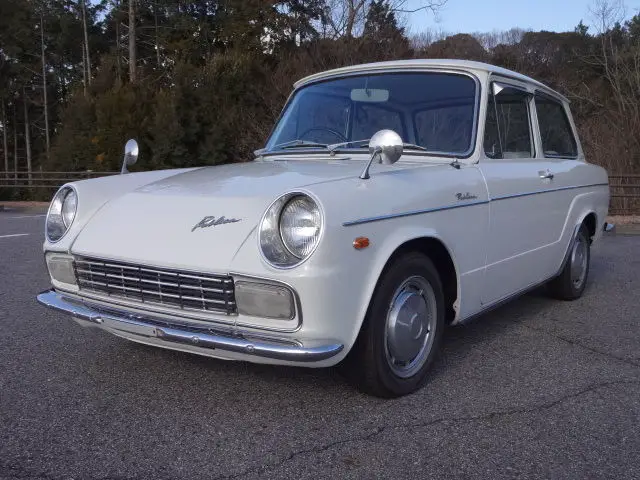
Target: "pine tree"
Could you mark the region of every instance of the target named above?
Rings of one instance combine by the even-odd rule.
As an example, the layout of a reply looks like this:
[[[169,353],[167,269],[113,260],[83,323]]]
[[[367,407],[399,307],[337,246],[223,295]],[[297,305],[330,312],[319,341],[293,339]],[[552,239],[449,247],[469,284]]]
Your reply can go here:
[[[399,27],[396,16],[388,0],[373,0],[367,13],[363,35],[376,41],[383,42],[393,42],[401,40],[404,36],[404,29]]]

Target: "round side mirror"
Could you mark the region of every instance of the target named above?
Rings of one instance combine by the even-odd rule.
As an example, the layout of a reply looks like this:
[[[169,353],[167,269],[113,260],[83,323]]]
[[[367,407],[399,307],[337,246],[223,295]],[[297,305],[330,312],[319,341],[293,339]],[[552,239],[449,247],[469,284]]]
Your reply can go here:
[[[133,165],[137,162],[139,151],[137,140],[131,139],[126,142],[125,148],[125,160],[127,165]]]
[[[125,144],[124,155],[124,159],[121,171],[121,173],[128,173],[127,166],[133,165],[137,162],[139,151],[139,147],[137,141],[133,139],[129,139]]]
[[[381,130],[374,134],[369,143],[369,150],[372,155],[376,153],[380,154],[380,163],[390,165],[396,163],[403,154],[403,141],[399,134],[392,130]]]

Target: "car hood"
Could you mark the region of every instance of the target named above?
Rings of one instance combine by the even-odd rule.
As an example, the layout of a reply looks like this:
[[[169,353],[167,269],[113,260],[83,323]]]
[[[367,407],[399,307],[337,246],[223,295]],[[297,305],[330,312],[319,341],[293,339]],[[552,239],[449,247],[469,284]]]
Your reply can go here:
[[[322,161],[261,161],[202,168],[188,171],[145,185],[108,202],[87,223],[75,240],[71,250],[77,255],[178,268],[190,268],[200,271],[220,272],[229,270],[233,258],[258,224],[266,208],[283,193],[316,184],[357,177],[362,169],[363,161],[328,160]]]

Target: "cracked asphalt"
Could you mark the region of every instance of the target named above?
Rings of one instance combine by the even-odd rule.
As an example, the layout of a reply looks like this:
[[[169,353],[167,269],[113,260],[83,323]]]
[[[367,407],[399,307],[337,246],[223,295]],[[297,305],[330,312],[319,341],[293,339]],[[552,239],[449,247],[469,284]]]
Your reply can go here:
[[[152,479],[371,478],[490,478],[597,478],[640,479],[640,236],[609,235],[593,250],[590,280],[583,299],[570,303],[554,301],[538,290],[486,315],[468,326],[449,329],[428,385],[417,394],[394,400],[381,400],[358,393],[333,370],[296,369],[226,362],[132,344],[100,331],[82,328],[67,318],[36,305],[35,295],[49,286],[41,252],[44,217],[7,211],[0,214],[0,479]]]

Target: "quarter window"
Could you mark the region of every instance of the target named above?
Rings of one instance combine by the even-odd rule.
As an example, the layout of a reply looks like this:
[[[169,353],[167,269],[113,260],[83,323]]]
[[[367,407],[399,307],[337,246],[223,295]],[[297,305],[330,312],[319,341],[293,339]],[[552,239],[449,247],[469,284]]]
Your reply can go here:
[[[567,116],[564,108],[562,104],[545,96],[536,96],[536,108],[541,135],[542,145],[545,157],[577,157],[577,145]]]
[[[533,154],[533,149],[529,110],[529,94],[516,88],[503,88],[496,94],[492,95],[488,107],[485,131],[484,147],[485,153],[489,158],[531,158]]]

